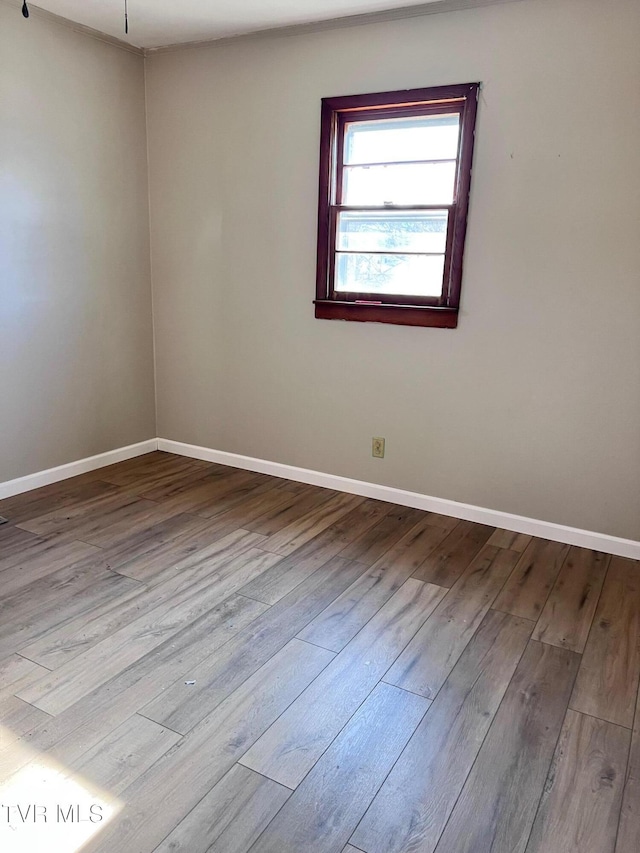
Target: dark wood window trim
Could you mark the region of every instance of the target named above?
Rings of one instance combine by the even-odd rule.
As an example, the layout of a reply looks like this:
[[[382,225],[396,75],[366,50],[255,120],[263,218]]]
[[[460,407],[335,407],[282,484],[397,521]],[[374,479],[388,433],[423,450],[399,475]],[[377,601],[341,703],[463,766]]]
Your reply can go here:
[[[479,83],[322,99],[320,162],[317,273],[315,312],[317,318],[391,323],[405,325],[456,328],[462,279],[462,264],[466,231]],[[333,289],[337,214],[341,211],[358,209],[341,204],[344,131],[347,122],[377,118],[394,118],[442,113],[443,109],[460,115],[460,132],[453,200],[451,204],[403,206],[384,206],[381,210],[449,209],[443,289],[441,297],[409,297],[338,292]]]

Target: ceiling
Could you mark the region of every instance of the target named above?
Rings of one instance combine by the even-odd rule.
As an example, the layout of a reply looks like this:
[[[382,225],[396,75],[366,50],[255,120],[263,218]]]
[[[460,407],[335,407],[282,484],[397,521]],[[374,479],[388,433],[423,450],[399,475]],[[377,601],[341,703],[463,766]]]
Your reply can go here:
[[[267,29],[318,22],[348,16],[430,5],[454,6],[447,0],[318,0],[129,0],[129,37],[124,35],[124,0],[38,0],[37,6],[62,17],[143,48],[151,48],[175,44],[215,39]],[[488,0],[465,0],[457,6],[483,5]],[[14,0],[18,13],[23,0]]]

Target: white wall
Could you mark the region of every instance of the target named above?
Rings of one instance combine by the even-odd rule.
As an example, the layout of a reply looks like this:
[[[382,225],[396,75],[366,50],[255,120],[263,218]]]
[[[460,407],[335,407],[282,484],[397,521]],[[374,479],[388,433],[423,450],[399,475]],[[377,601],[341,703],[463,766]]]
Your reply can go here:
[[[525,0],[468,11],[294,36],[272,36],[155,55],[147,62],[159,434],[164,437],[317,469],[620,536],[640,539],[640,168],[640,4],[633,0]],[[455,331],[314,320],[313,313],[320,97],[478,80],[484,83],[479,118],[460,325]],[[381,461],[370,458],[370,438],[387,438],[387,458]]]
[[[270,36],[152,56],[147,64],[159,436],[363,479],[625,537],[640,538],[640,171],[637,164],[640,114],[640,5],[635,0],[523,0],[469,11],[292,36]],[[37,17],[25,22],[13,5],[0,4],[0,474],[2,481],[156,435],[148,248],[144,71],[141,58]],[[321,96],[483,80],[460,326],[454,331],[321,321],[313,318],[319,107]],[[387,459],[370,458],[372,435],[387,437]]]
[[[155,436],[143,59],[33,14],[27,22],[20,16],[20,3],[0,5],[0,482]]]

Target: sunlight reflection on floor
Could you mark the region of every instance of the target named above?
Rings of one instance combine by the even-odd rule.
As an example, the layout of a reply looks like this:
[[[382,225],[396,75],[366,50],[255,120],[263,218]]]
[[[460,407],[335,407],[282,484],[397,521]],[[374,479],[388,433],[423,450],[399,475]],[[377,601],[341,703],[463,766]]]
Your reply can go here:
[[[0,783],[0,850],[4,853],[76,853],[91,839],[95,837],[123,807],[123,802],[79,774],[75,774],[46,755],[34,755],[27,764]]]

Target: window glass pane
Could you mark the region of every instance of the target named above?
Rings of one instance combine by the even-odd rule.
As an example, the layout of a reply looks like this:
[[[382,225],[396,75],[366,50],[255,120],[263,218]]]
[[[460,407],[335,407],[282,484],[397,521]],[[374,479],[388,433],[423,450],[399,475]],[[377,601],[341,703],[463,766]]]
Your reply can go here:
[[[345,129],[344,150],[343,162],[347,164],[359,164],[440,159],[457,159],[459,128],[459,114],[436,116],[410,117],[346,123]]]
[[[377,294],[439,297],[442,291],[444,268],[444,255],[421,255],[346,253],[336,253],[335,290],[371,294]]]
[[[386,203],[396,205],[429,204],[451,204],[453,200],[456,164],[453,162],[433,164],[407,164],[387,166],[345,166],[343,172],[343,192],[342,203],[346,205],[382,205]]]
[[[338,222],[336,249],[364,252],[377,251],[439,253],[445,253],[448,216],[448,210],[435,211],[405,212],[400,211],[340,212]]]

